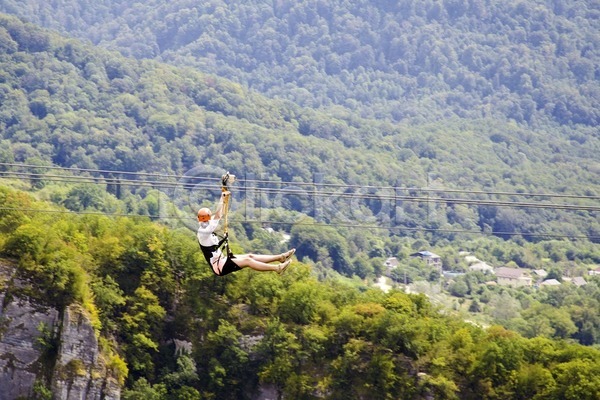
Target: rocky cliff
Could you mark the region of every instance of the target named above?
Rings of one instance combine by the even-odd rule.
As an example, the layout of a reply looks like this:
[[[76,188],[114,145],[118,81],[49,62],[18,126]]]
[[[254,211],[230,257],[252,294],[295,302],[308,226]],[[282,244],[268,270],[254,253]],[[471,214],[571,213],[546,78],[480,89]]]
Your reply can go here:
[[[58,310],[27,297],[23,292],[15,289],[25,285],[14,277],[15,268],[9,262],[0,259],[0,400],[37,397],[48,398],[51,393],[52,398],[64,400],[76,399],[81,400],[95,399],[116,400],[120,399],[120,388],[117,382],[109,376],[104,359],[99,350],[96,335],[85,312],[80,305],[73,304],[68,306],[63,310]]]

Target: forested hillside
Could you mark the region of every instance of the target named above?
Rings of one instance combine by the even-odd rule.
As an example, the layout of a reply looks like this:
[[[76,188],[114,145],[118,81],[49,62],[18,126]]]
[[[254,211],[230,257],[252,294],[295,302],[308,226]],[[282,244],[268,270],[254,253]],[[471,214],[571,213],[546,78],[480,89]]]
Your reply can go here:
[[[120,52],[128,56],[162,60],[178,66],[186,65],[225,77],[274,97],[285,98],[310,108],[340,105],[364,117],[423,123],[457,116],[464,118],[492,117],[513,120],[533,127],[578,124],[594,128],[600,121],[599,63],[600,59],[600,8],[596,2],[573,0],[488,1],[484,0],[402,1],[345,0],[291,1],[213,1],[201,2],[186,0],[139,2],[112,0],[87,1],[71,0],[58,2],[37,0],[21,1],[5,0],[0,10],[16,14],[30,21]]]
[[[333,193],[339,195],[322,222],[372,221],[407,233],[426,230],[434,233],[434,238],[450,238],[461,231],[494,233],[508,237],[515,235],[586,236],[595,241],[600,237],[600,227],[597,216],[599,139],[591,126],[589,131],[562,129],[539,132],[517,124],[491,119],[469,120],[454,118],[422,125],[400,124],[360,118],[345,109],[327,113],[306,108],[284,100],[271,100],[234,83],[190,69],[177,69],[152,61],[135,61],[41,30],[9,17],[1,17],[0,34],[2,72],[0,118],[2,141],[1,161],[118,171],[181,174],[200,166],[216,177],[215,171],[229,170],[243,177],[247,172],[264,181],[311,183],[315,173],[323,173],[323,184],[341,184]],[[306,197],[280,204],[285,208],[310,214]],[[383,213],[385,202],[391,211]]]
[[[386,293],[356,281],[351,285],[338,279],[317,280],[309,265],[297,261],[284,275],[243,271],[221,278],[215,277],[202,258],[194,238],[185,230],[173,230],[143,218],[111,218],[105,215],[68,213],[65,208],[38,201],[27,194],[0,186],[0,257],[16,266],[16,277],[25,284],[15,285],[13,281],[0,282],[6,298],[29,299],[62,309],[73,301],[83,305],[93,323],[112,378],[124,384],[122,399],[253,399],[261,390],[293,399],[431,399],[596,399],[600,391],[600,352],[595,348],[542,336],[527,338],[496,325],[485,330],[440,311],[422,294],[407,294],[397,290]],[[49,349],[58,348],[61,339],[48,331],[43,342],[35,344]],[[44,380],[40,379],[35,398],[52,399]],[[597,282],[588,283],[589,301],[600,302]],[[569,326],[558,323],[557,329]]]
[[[96,329],[114,379],[124,384],[123,399],[254,398],[262,390],[291,398],[596,399],[600,393],[600,291],[597,276],[586,275],[600,265],[600,177],[598,6],[585,1],[378,1],[168,2],[3,0],[0,10],[22,17],[0,14],[0,241],[0,257],[15,268],[23,286],[0,282],[7,294],[49,303],[58,310],[73,302],[83,305]],[[282,276],[245,271],[216,279],[203,260],[193,234],[197,207],[214,205],[225,170],[237,175],[230,218],[231,240],[237,252],[279,252],[288,247],[298,248],[293,266]],[[545,270],[563,286],[551,288],[499,286],[490,275],[469,271],[464,252],[492,264],[524,271]],[[408,292],[410,282],[432,287],[430,296],[372,287],[383,273]],[[412,255],[425,248],[442,256],[437,270]],[[60,340],[47,331],[46,349],[54,349]],[[390,256],[398,262],[396,270],[385,269]],[[453,296],[449,307],[439,297]],[[570,279],[586,277],[580,287]]]

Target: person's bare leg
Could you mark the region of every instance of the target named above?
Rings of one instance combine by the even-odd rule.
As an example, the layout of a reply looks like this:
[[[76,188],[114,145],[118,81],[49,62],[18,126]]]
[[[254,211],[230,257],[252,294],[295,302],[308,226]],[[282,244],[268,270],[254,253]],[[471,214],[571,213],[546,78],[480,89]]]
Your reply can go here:
[[[244,255],[240,256],[237,256],[233,261],[239,266],[243,268],[248,267],[255,270],[264,272],[267,271],[271,271],[278,272],[285,269],[290,262],[289,260],[284,263],[280,264],[270,264],[265,262],[259,261],[257,259],[250,257],[252,255]],[[276,258],[272,261],[276,261],[279,256],[275,256]]]
[[[283,262],[290,258],[294,253],[295,249],[288,251],[288,252],[276,255],[251,254],[237,255],[236,254],[236,258],[249,258],[257,261],[263,263],[269,263],[278,261],[279,262]]]

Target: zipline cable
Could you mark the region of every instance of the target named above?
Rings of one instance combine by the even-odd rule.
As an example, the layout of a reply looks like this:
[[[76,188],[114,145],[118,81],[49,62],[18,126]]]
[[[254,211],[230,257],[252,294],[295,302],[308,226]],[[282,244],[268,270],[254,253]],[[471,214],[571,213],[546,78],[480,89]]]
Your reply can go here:
[[[587,196],[543,193],[539,194],[529,193],[472,191],[407,187],[367,186],[336,184],[273,181],[269,180],[241,179],[242,185],[237,189],[241,192],[283,195],[335,196],[342,199],[349,199],[455,203],[476,205],[522,207],[587,211],[599,211],[600,207],[564,204],[533,203],[529,202],[450,198],[425,196],[403,195],[396,194],[399,191],[449,193],[470,193],[474,194],[566,198],[585,200],[600,199],[596,196]],[[45,169],[63,171],[74,171],[92,173],[120,174],[133,176],[156,177],[162,180],[138,179],[125,179],[120,177],[63,175],[34,173],[30,172],[0,171],[0,176],[15,176],[20,179],[45,180],[53,182],[118,184],[136,186],[148,185],[153,187],[214,190],[214,184],[194,182],[205,182],[218,181],[219,178],[204,176],[193,176],[93,169],[69,168],[11,163],[0,163],[0,166],[25,168],[32,170]],[[595,240],[596,236],[551,234],[519,232],[489,232],[418,227],[414,228],[394,226],[345,224],[333,222],[327,225],[342,227],[358,227],[362,229],[383,229],[405,231],[418,231],[475,234],[569,238],[581,238]],[[78,214],[161,219],[182,219],[182,216],[144,215],[125,213],[114,213],[87,211],[74,211]],[[347,193],[351,189],[394,190],[394,195],[382,194]],[[307,192],[301,189],[293,188],[301,186],[345,189],[345,192],[320,190]],[[35,212],[49,212],[72,213],[73,211],[26,209],[0,207],[4,210],[17,210]],[[288,183],[292,188],[278,188],[259,186],[248,186],[249,183],[281,186]],[[286,224],[279,221],[259,220],[246,222],[255,222],[275,224]],[[164,178],[177,178],[178,182],[164,180]]]
[[[331,222],[326,226],[364,229],[373,230],[381,230],[417,232],[451,233],[484,235],[491,236],[495,235],[510,236],[542,237],[572,239],[600,240],[600,236],[574,235],[554,234],[527,232],[513,232],[493,231],[467,230],[440,228],[387,226],[377,225],[364,225],[352,223],[345,223]],[[111,217],[141,218],[148,219],[193,219],[179,216],[167,216],[145,215],[126,213],[110,213],[98,211],[79,211],[48,209],[44,209],[17,207],[0,207],[0,210],[42,213],[65,214],[90,215],[97,215]],[[303,222],[299,221],[287,222],[268,220],[242,220],[237,222],[239,222],[279,225],[310,226],[317,225],[313,222]]]
[[[243,193],[248,192],[253,193],[291,195],[317,196],[321,197],[334,196],[339,199],[366,200],[427,202],[449,204],[462,204],[482,206],[498,206],[528,208],[554,209],[599,212],[600,206],[591,206],[575,204],[540,203],[517,201],[509,201],[440,197],[388,194],[368,194],[328,191],[307,192],[300,189],[288,188],[274,188],[254,186],[240,186],[239,191]],[[138,180],[114,178],[100,178],[84,176],[75,177],[70,176],[28,173],[22,172],[0,171],[0,176],[8,177],[12,176],[22,179],[29,179],[46,180],[53,182],[109,184],[119,184],[135,186],[142,186],[146,185],[154,187],[192,189],[214,189],[214,185],[204,184],[146,180]],[[592,196],[556,195],[565,198],[586,200],[597,198]],[[193,179],[208,180],[216,180],[216,178],[204,177],[196,177]],[[537,196],[552,197],[551,193]]]
[[[457,189],[443,189],[415,187],[379,186],[325,183],[286,181],[280,181],[237,178],[238,181],[244,183],[250,182],[256,184],[279,185],[293,186],[324,187],[369,190],[373,189],[380,190],[391,190],[454,193],[461,193],[491,195],[519,196],[528,197],[543,197],[564,198],[585,199],[600,200],[600,196],[589,196],[553,193],[528,193],[497,191],[484,191]],[[30,164],[0,162],[0,166],[11,167],[19,167],[33,169],[47,169],[96,173],[131,175],[156,177],[182,179],[200,179],[208,181],[220,181],[219,177],[165,174],[116,170],[95,169],[51,166],[42,166]],[[164,181],[146,181],[149,182],[166,182]],[[6,173],[11,171],[0,171],[0,173]],[[118,179],[104,177],[101,179]],[[240,187],[248,186],[243,184]]]
[[[403,195],[398,192],[419,193],[465,193],[483,195],[558,198],[565,198],[583,200],[599,200],[599,196],[586,196],[565,194],[533,193],[470,191],[462,190],[407,187],[371,186],[298,182],[288,182],[267,180],[241,179],[242,184],[238,188],[239,192],[254,196],[266,194],[307,196],[315,198],[320,197],[333,196],[337,199],[362,200],[372,200],[396,202],[420,202],[450,204],[461,204],[479,206],[512,207],[598,212],[600,207],[574,204],[540,203],[517,201],[509,201],[409,195]],[[62,175],[33,172],[0,171],[0,177],[13,177],[24,180],[44,180],[52,182],[105,184],[132,186],[148,186],[156,188],[191,190],[215,190],[215,186],[212,182],[220,179],[208,176],[175,175],[139,172],[58,167],[11,163],[0,163],[0,166],[21,168],[38,171],[44,169],[61,171],[108,174],[111,176]],[[345,224],[332,222],[327,225],[342,227],[357,227],[363,229],[384,229],[402,231],[419,231],[449,233],[479,234],[563,238],[597,240],[597,236],[551,234],[519,232],[490,232],[419,227],[413,228],[394,226]],[[114,213],[87,211],[75,212],[79,214],[103,215],[116,217],[134,217],[158,219],[186,219],[182,216],[150,215],[143,215],[127,213]],[[251,221],[244,221],[277,224],[282,222],[269,220]],[[351,190],[369,191],[379,191],[379,193],[356,193]],[[165,180],[165,178],[179,179],[177,181]],[[387,191],[393,191],[393,194],[380,193]],[[302,187],[309,187],[310,191],[303,190]],[[123,178],[114,174],[132,177]],[[139,176],[148,179],[133,179]],[[70,213],[74,211],[52,211]],[[31,211],[46,212],[50,211],[30,210]],[[267,185],[265,186],[248,186],[250,185]],[[281,188],[276,186],[288,185]]]

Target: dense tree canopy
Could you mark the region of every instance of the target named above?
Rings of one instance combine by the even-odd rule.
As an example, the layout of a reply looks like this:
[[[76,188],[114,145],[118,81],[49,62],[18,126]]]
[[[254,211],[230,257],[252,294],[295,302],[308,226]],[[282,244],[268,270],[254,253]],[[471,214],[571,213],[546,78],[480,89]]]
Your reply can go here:
[[[249,398],[262,386],[273,387],[286,398],[507,398],[596,398],[600,393],[600,332],[598,279],[591,278],[581,287],[566,281],[600,263],[598,203],[599,101],[598,9],[585,1],[354,1],[196,2],[185,0],[136,4],[117,0],[5,2],[0,10],[23,18],[0,15],[0,180],[33,194],[0,187],[0,257],[11,259],[23,284],[5,283],[10,296],[28,296],[60,308],[79,301],[90,315],[116,378],[125,384],[124,398]],[[235,250],[278,252],[291,243],[299,259],[286,275],[240,273],[218,280],[206,265],[189,230],[195,206],[211,204],[219,190],[214,181],[226,170],[243,177],[232,205],[231,232]],[[550,276],[566,283],[558,288],[514,289],[490,285],[488,275],[469,271],[458,250],[473,252],[490,263],[532,270],[547,268]],[[375,289],[369,283],[384,272],[384,260],[392,255],[400,262],[390,276],[398,282],[423,284],[436,302],[451,292],[453,305],[439,312],[425,295]],[[440,271],[411,257],[412,252],[433,247],[456,277],[440,286]],[[174,354],[175,339],[192,342],[192,353]],[[22,21],[53,28],[71,39]]]
[[[98,335],[113,342],[102,351],[113,355],[114,372],[126,386],[122,398],[251,398],[260,385],[270,385],[287,398],[335,398],[362,397],[422,399],[432,396],[451,399],[539,398],[592,399],[600,392],[600,351],[564,340],[576,330],[565,315],[537,325],[554,330],[558,335],[521,335],[496,325],[485,329],[440,312],[424,295],[408,294],[398,290],[389,292],[345,284],[340,279],[317,280],[310,265],[298,261],[283,275],[242,271],[224,278],[215,278],[202,258],[192,235],[185,231],[169,229],[145,218],[112,218],[95,214],[75,214],[61,207],[34,200],[31,196],[2,186],[0,196],[3,206],[0,216],[0,257],[14,259],[21,285],[3,283],[8,296],[29,296],[63,308],[69,301],[81,302],[93,318]],[[572,295],[551,292],[544,303],[567,307],[583,318],[576,323],[589,323],[582,313],[584,305]],[[524,317],[529,320],[548,315],[543,304],[532,306]],[[174,339],[192,342],[192,353],[174,353]],[[597,292],[585,300],[598,302],[598,286],[590,283],[587,290]]]
[[[394,1],[263,1],[228,2],[223,0],[199,3],[186,0],[133,4],[115,0],[51,2],[31,1],[25,6],[16,1],[6,0],[0,10],[16,14],[31,21],[137,58],[155,58],[177,65],[186,65],[223,76],[274,97],[286,98],[307,107],[345,106],[363,116],[396,120],[428,121],[444,119],[449,115],[472,118],[490,116],[509,118],[523,124],[538,126],[552,121],[564,125],[580,124],[592,127],[600,123],[598,86],[599,62],[598,9],[591,3],[582,0],[554,1]],[[44,44],[35,42],[30,48],[40,48]]]
[[[593,135],[595,127],[575,126],[538,131],[524,126],[488,118],[469,121],[456,118],[416,125],[362,119],[342,109],[325,112],[300,107],[288,101],[267,99],[232,82],[187,69],[176,69],[151,61],[132,61],[52,34],[4,15],[0,20],[5,44],[1,47],[2,81],[0,85],[0,132],[3,144],[0,158],[3,162],[104,170],[101,179],[132,180],[125,172],[181,174],[194,169],[214,177],[227,170],[256,179],[281,181],[281,185],[267,183],[265,188],[274,189],[315,182],[315,174],[323,174],[322,184],[370,185],[423,188],[437,192],[353,188],[322,189],[327,195],[318,211],[310,197],[316,191],[303,185],[301,196],[270,196],[275,205],[295,210],[327,222],[371,221],[390,227],[431,230],[435,237],[452,238],[454,230],[497,232],[509,238],[516,233],[588,236],[597,241],[600,230],[597,217],[597,157],[600,138]],[[101,198],[90,188],[75,188],[61,200],[72,209],[82,209]],[[127,194],[122,185],[112,184],[108,190],[121,197]],[[533,208],[511,207],[510,202],[529,203],[534,200]],[[149,198],[142,208],[156,210],[156,201]],[[556,198],[527,195],[555,192]],[[451,198],[469,196],[465,205]],[[498,208],[492,204],[498,200],[509,207]],[[132,186],[134,196],[146,193]],[[462,195],[443,191],[466,190]],[[47,174],[49,170],[37,169],[36,174]],[[35,184],[43,185],[45,180],[38,177]],[[173,197],[174,191],[165,190],[166,196]],[[491,206],[478,203],[492,200]]]

